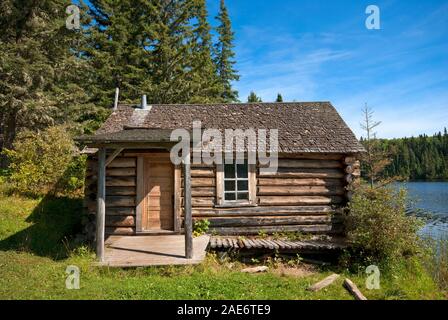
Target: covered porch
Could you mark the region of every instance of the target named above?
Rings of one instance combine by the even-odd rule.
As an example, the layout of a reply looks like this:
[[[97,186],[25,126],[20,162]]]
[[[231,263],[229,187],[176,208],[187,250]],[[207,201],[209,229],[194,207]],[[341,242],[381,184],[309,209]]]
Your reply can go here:
[[[202,261],[209,241],[209,237],[200,237],[193,239],[192,232],[191,199],[191,177],[189,160],[175,166],[170,160],[170,151],[175,142],[170,140],[171,130],[155,129],[138,129],[128,128],[116,134],[99,135],[79,139],[95,152],[96,160],[94,172],[97,187],[95,193],[96,220],[95,227],[96,252],[99,265],[122,267],[179,264],[194,264]],[[129,227],[116,228],[115,234],[111,234],[111,227],[117,222]],[[184,199],[182,205],[182,215],[180,197]],[[115,163],[116,158],[121,161]]]

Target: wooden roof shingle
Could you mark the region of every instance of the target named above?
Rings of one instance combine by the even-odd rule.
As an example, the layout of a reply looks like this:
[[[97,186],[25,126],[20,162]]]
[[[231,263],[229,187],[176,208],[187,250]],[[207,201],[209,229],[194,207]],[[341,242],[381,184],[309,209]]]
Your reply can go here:
[[[151,105],[149,112],[130,105],[120,105],[91,139],[98,141],[112,133],[116,136],[133,137],[130,133],[125,134],[121,131],[136,130],[143,135],[142,130],[147,129],[157,129],[172,130],[180,128],[191,130],[193,125],[193,121],[201,121],[204,129],[212,128],[221,130],[228,129],[277,129],[279,140],[279,153],[359,153],[365,151],[361,144],[330,102],[294,102],[290,103],[253,103],[217,104]]]

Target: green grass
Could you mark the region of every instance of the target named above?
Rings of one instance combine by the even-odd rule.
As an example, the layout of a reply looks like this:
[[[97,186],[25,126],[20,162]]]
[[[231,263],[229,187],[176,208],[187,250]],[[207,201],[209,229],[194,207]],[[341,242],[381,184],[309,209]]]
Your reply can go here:
[[[443,299],[447,297],[436,285],[426,271],[417,264],[410,264],[391,275],[381,277],[381,290],[366,290],[365,285],[365,274],[352,274],[339,270],[319,270],[309,275],[301,277],[280,275],[272,267],[268,273],[252,275],[240,273],[243,263],[228,260],[220,263],[214,255],[209,255],[203,264],[195,266],[158,267],[123,269],[97,267],[93,265],[94,257],[93,253],[82,246],[76,247],[70,237],[79,230],[81,201],[70,199],[30,199],[0,194],[0,299],[353,299],[341,285],[345,276],[353,280],[369,299]],[[80,290],[69,290],[65,288],[66,270],[67,265],[76,265],[81,269]],[[343,274],[335,284],[317,293],[306,291],[307,287],[335,271]]]

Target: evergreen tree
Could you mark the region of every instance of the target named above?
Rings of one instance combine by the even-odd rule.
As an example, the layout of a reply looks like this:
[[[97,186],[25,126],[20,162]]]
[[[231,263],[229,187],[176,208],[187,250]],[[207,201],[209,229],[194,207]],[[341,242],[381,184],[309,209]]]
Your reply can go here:
[[[196,0],[196,13],[197,21],[194,25],[193,32],[194,36],[193,51],[194,56],[192,61],[191,78],[191,82],[192,86],[190,102],[203,103],[219,102],[222,101],[221,96],[224,89],[217,75],[217,70],[213,60],[212,54],[213,48],[211,36],[211,27],[207,20],[208,16],[205,0]]]
[[[220,10],[218,15],[216,18],[220,23],[217,28],[218,36],[218,41],[215,45],[215,62],[217,69],[219,79],[223,87],[223,91],[221,95],[222,99],[226,102],[233,102],[238,101],[238,92],[232,88],[232,81],[236,81],[239,80],[239,76],[234,66],[236,62],[234,59],[235,55],[233,51],[233,46],[234,34],[231,27],[231,22],[224,0],[221,0],[220,5]]]
[[[411,179],[448,179],[448,143],[448,133],[444,131],[444,133],[438,133],[431,137],[424,135],[416,137],[386,140],[384,139],[380,141],[381,147],[387,151],[397,149],[397,152],[392,161],[385,169],[386,176],[400,176]]]
[[[151,47],[150,36],[155,34],[156,6],[144,0],[137,5],[132,5],[132,1],[91,0],[89,15],[92,17],[92,22],[89,26],[89,37],[86,52],[94,71],[92,79],[92,91],[94,102],[105,107],[111,106],[113,102],[113,93],[116,87],[120,87],[120,101],[129,102],[137,99],[144,92],[148,92],[152,87],[150,70],[151,64],[144,47]]]
[[[277,95],[276,102],[283,102],[283,99],[281,94],[279,92]]]
[[[254,91],[251,91],[247,99],[247,102],[252,103],[262,102],[262,99],[256,95]]]
[[[142,93],[148,94],[149,103],[178,103],[219,101],[222,90],[217,78],[217,72],[212,59],[212,49],[210,27],[207,21],[207,12],[204,0],[185,0],[171,1],[141,0],[137,6],[134,1],[91,0],[91,13],[94,22],[91,26],[91,40],[88,52],[97,75],[95,82],[97,86],[95,97],[100,104],[111,105],[114,87],[120,87],[122,101],[137,101]]]
[[[3,134],[3,144],[0,148],[11,148],[17,132],[23,129],[39,130],[51,125],[68,121],[78,116],[77,112],[89,99],[79,85],[84,82],[82,78],[86,65],[75,53],[82,37],[82,31],[68,30],[65,23],[67,16],[65,10],[72,2],[68,0],[36,1],[25,0],[5,0],[0,3],[0,27],[2,31],[0,35],[0,100],[1,116],[0,123]]]

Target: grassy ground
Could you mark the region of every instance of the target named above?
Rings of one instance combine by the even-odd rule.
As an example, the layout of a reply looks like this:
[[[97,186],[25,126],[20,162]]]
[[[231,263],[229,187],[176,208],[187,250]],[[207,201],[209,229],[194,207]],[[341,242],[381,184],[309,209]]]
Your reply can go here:
[[[90,250],[83,246],[75,247],[65,236],[75,233],[79,228],[79,215],[81,204],[80,200],[60,199],[28,199],[0,194],[0,299],[252,299],[353,299],[342,286],[343,276],[348,277],[353,280],[369,299],[443,299],[448,297],[436,285],[426,271],[416,265],[405,267],[393,275],[381,277],[381,290],[366,290],[365,285],[365,274],[352,274],[339,270],[321,270],[301,264],[292,266],[284,263],[273,263],[268,273],[252,275],[240,273],[243,263],[229,260],[221,261],[214,255],[210,254],[202,265],[195,266],[118,269],[101,268],[93,266],[94,257]],[[344,274],[337,282],[325,290],[315,293],[305,290],[309,286],[335,271]],[[81,271],[80,290],[69,290],[65,288],[66,270],[67,265],[77,265]]]

